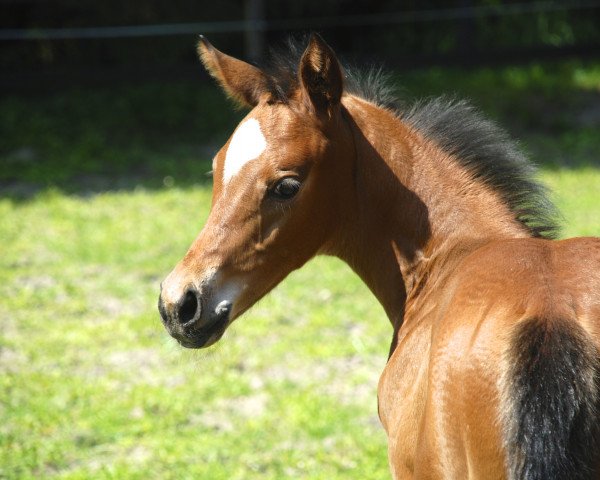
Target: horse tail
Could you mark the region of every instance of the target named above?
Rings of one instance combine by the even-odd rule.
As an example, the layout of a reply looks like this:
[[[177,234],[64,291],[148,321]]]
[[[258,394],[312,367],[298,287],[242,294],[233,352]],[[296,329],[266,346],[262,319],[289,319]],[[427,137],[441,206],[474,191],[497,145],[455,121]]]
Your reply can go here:
[[[589,334],[576,322],[561,319],[550,321],[531,319],[518,324],[512,334],[506,358],[507,364],[503,385],[503,422],[509,480],[600,480],[600,355]]]

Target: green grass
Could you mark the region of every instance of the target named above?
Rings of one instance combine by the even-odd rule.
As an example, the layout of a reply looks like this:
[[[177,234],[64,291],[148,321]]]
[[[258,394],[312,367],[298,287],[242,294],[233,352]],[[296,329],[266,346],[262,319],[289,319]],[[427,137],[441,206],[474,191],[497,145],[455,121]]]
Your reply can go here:
[[[346,266],[331,258],[319,258],[294,274],[230,328],[221,342],[207,351],[193,352],[179,348],[163,329],[156,310],[159,283],[181,257],[206,218],[211,189],[204,172],[209,169],[210,145],[218,143],[237,116],[208,89],[197,94],[185,86],[139,86],[110,91],[95,91],[35,99],[11,98],[0,101],[0,238],[0,478],[101,479],[195,478],[218,479],[389,479],[385,436],[377,418],[376,388],[391,338],[391,329],[380,306]],[[589,107],[582,99],[597,99],[600,83],[598,66],[568,66],[531,67],[462,73],[438,70],[410,74],[407,84],[420,93],[460,89],[471,91],[487,111],[523,134],[526,146],[541,158],[543,180],[551,187],[564,216],[564,236],[600,234],[600,212],[597,126],[575,121]],[[558,120],[548,119],[548,99],[554,95],[563,109]],[[512,123],[509,107],[519,103],[534,107],[519,109]],[[506,88],[505,96],[484,95],[487,89]],[[206,108],[208,117],[192,118],[199,108]],[[195,96],[188,110],[187,95]]]
[[[0,475],[12,478],[243,478],[348,478],[351,469],[382,477],[386,470],[385,441],[376,416],[376,381],[384,362],[391,331],[381,311],[355,277],[342,264],[324,259],[295,275],[236,324],[218,347],[206,353],[184,351],[166,336],[155,309],[159,281],[180,258],[207,213],[209,187],[104,194],[85,199],[48,191],[27,202],[0,202],[0,230],[6,235],[0,269],[2,334],[0,357],[2,407],[0,433]]]
[[[188,352],[177,347],[162,328],[155,307],[159,281],[180,258],[207,214],[209,186],[109,193],[83,198],[50,191],[23,203],[4,198],[0,203],[0,226],[4,239],[0,270],[2,337],[0,341],[0,478],[323,478],[387,478],[386,443],[376,415],[376,382],[385,361],[391,330],[382,311],[356,277],[338,261],[321,257],[294,275],[234,325],[219,345],[207,352]],[[600,207],[597,197],[599,170],[544,172],[544,179],[556,189],[558,201],[568,219],[566,234],[600,234]]]

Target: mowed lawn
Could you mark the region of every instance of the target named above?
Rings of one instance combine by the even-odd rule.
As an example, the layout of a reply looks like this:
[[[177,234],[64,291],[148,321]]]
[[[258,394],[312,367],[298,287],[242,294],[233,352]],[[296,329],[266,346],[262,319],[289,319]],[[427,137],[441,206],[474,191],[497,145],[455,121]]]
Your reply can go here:
[[[205,352],[184,351],[165,334],[155,309],[159,281],[180,258],[208,212],[209,186],[100,194],[87,199],[48,191],[27,202],[0,201],[0,230],[3,234],[0,279],[2,337],[0,355],[0,476],[11,478],[341,478],[387,478],[386,442],[376,414],[376,383],[385,362],[391,330],[380,307],[346,266],[333,259],[319,258],[292,276],[242,318],[238,320],[218,345]],[[544,179],[553,186],[567,221],[565,235],[600,234],[599,170],[545,172]]]
[[[163,330],[156,307],[160,282],[182,256],[207,217],[211,185],[204,180],[208,156],[203,153],[201,167],[186,166],[185,175],[200,179],[196,182],[170,178],[100,189],[37,187],[6,182],[11,192],[0,196],[0,478],[97,479],[389,479],[385,435],[377,417],[376,394],[377,380],[385,364],[392,331],[382,309],[349,268],[332,258],[318,258],[293,274],[228,330],[221,342],[205,351],[184,350]],[[600,235],[600,170],[591,155],[599,143],[590,126],[586,135],[530,137],[534,151],[547,153],[541,175],[563,213],[563,236]],[[33,153],[12,146],[7,162],[16,173]],[[174,163],[161,167],[161,156],[155,156],[153,166],[162,176]],[[36,181],[36,169],[27,167],[25,181]],[[600,91],[597,67],[590,93]],[[552,160],[572,153],[575,163]],[[93,149],[78,154],[94,157]],[[60,161],[60,143],[54,161]],[[588,140],[585,152],[577,150]]]
[[[0,280],[2,337],[0,355],[0,477],[19,478],[324,478],[386,478],[385,438],[376,415],[376,383],[385,362],[391,330],[381,310],[355,276],[342,263],[322,258],[294,275],[234,325],[219,345],[205,352],[184,351],[164,331],[155,308],[160,281],[183,254],[207,215],[209,187],[101,194],[88,199],[49,192],[25,202],[0,201],[0,229],[3,235]]]

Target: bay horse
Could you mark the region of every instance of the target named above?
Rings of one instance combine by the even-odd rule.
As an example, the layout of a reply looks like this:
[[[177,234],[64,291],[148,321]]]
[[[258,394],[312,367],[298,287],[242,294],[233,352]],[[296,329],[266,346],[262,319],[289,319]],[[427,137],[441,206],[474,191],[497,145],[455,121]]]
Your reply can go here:
[[[220,52],[201,36],[198,52],[205,67],[232,99],[251,110],[213,160],[214,183],[211,210],[205,225],[185,255],[161,285],[159,308],[166,330],[186,348],[204,348],[216,343],[229,325],[293,271],[318,254],[334,255],[349,264],[381,303],[394,329],[389,358],[378,385],[378,412],[388,437],[388,462],[394,479],[600,479],[600,239],[582,238],[556,241],[553,208],[543,187],[535,181],[531,165],[507,134],[464,101],[433,99],[403,108],[394,107],[380,77],[357,74],[343,68],[330,47],[314,33],[303,50],[283,56],[272,67],[262,69]]]

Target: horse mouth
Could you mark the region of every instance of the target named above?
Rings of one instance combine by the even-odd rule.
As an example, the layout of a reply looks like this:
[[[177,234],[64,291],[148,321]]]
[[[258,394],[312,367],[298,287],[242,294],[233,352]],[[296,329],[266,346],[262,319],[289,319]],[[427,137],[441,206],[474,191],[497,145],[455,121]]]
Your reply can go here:
[[[224,312],[215,316],[208,325],[197,328],[186,329],[181,335],[173,335],[180,345],[186,348],[193,349],[205,348],[217,342],[223,335],[229,323],[229,311]]]

